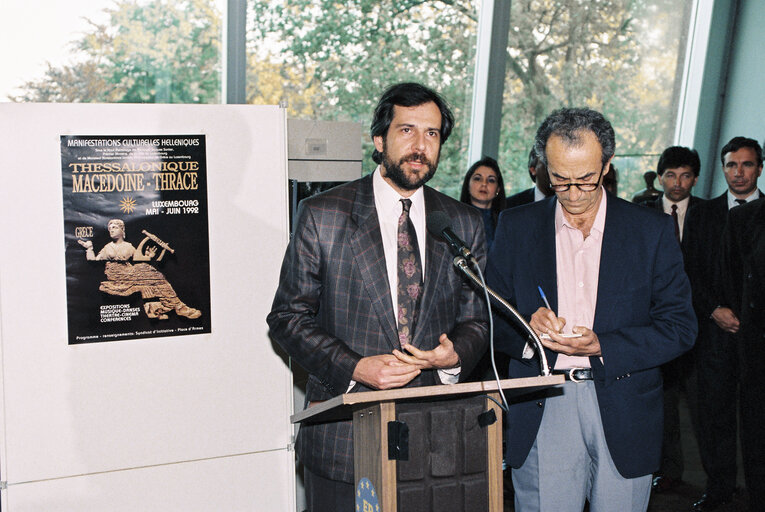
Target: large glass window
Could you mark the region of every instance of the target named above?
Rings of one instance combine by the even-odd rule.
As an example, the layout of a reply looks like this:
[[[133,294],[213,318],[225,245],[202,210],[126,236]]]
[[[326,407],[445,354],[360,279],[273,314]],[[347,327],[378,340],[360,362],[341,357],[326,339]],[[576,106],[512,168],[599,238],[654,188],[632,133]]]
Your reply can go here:
[[[658,157],[664,148],[672,144],[692,0],[513,0],[507,51],[507,65],[499,157],[510,191],[518,191],[532,186],[526,170],[528,154],[538,125],[550,111],[563,106],[587,106],[603,112],[615,128],[617,153],[614,163],[619,172],[619,195],[628,198],[645,187],[643,172],[655,169]]]
[[[289,116],[327,120],[348,120],[361,122],[366,135],[375,105],[386,86],[403,81],[417,81],[427,84],[442,93],[455,111],[456,125],[451,137],[444,146],[438,171],[431,184],[448,194],[457,195],[467,166],[467,151],[479,1],[457,0],[450,2],[431,1],[421,2],[354,0],[252,0],[248,5],[248,51],[247,102],[252,103],[275,103],[282,99],[287,100]],[[364,173],[374,170],[371,141],[364,135]]]
[[[2,78],[0,84],[0,101],[198,103],[219,103],[221,99],[222,10],[225,0],[115,0],[106,4],[97,0],[69,0],[61,2],[46,2],[43,10],[37,1],[5,0],[2,5],[2,44],[4,57]]]
[[[274,104],[286,99],[292,117],[360,121],[366,134],[376,100],[388,84],[411,79],[429,84],[443,94],[455,110],[457,122],[451,139],[446,143],[433,185],[457,197],[467,161],[478,14],[481,1],[471,0],[405,2],[398,0],[247,0],[247,103]],[[643,173],[654,168],[659,152],[672,143],[692,0],[512,0],[499,154],[508,193],[530,187],[525,161],[538,123],[555,107],[586,105],[605,112],[616,128],[620,195],[627,198],[644,187]],[[6,0],[0,9],[0,43],[3,47],[0,101],[220,103],[221,99],[224,0],[77,0],[49,3],[43,11],[35,1]],[[364,172],[372,170],[371,141],[364,135]],[[33,18],[35,30],[18,21]]]

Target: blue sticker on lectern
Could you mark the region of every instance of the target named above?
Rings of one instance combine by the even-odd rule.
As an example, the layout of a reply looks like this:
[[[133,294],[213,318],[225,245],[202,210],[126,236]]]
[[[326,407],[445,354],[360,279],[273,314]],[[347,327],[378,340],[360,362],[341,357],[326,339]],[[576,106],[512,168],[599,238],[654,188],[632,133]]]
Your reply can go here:
[[[380,508],[377,493],[371,481],[367,478],[361,478],[358,482],[356,490],[356,512],[379,512]]]

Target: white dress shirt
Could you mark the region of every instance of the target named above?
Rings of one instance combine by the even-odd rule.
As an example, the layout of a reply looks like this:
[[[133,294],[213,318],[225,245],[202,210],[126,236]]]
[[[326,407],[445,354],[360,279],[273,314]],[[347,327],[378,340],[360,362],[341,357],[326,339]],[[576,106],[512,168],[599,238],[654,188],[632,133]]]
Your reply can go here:
[[[387,272],[394,312],[398,311],[398,220],[402,212],[402,196],[382,178],[379,167],[374,171],[373,180],[373,188],[376,208],[381,232]],[[415,229],[422,267],[423,280],[426,276],[425,265],[425,244],[426,222],[424,194],[421,186],[409,198],[412,202],[409,215]]]
[[[383,179],[378,165],[374,172],[373,179],[373,190],[385,257],[388,280],[394,313],[398,310],[398,273],[397,269],[398,257],[398,219],[402,212],[403,207],[401,202],[404,198]],[[426,222],[424,194],[421,186],[409,198],[412,202],[410,209],[410,218],[415,229],[424,280],[426,275],[425,266]],[[438,375],[443,384],[453,384],[458,382],[461,371],[460,367],[445,369],[438,369]],[[357,383],[351,380],[348,391]]]
[[[680,240],[682,240],[684,224],[684,220],[687,212],[690,200],[690,196],[678,202],[671,201],[666,195],[662,195],[662,203],[663,211],[667,214],[672,215],[672,205],[677,205],[677,218]]]
[[[740,204],[735,200],[739,198],[736,198],[729,190],[727,191],[728,209],[730,209]],[[751,194],[744,199],[747,203],[755,200],[759,198],[760,194],[758,189],[755,189]]]

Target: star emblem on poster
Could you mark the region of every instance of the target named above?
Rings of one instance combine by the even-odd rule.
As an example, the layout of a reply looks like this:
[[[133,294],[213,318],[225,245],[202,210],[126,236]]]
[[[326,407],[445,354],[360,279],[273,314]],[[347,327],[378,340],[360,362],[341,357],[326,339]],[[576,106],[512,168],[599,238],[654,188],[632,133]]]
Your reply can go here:
[[[120,204],[120,210],[125,213],[130,214],[135,210],[136,202],[131,196],[126,196],[121,199]]]

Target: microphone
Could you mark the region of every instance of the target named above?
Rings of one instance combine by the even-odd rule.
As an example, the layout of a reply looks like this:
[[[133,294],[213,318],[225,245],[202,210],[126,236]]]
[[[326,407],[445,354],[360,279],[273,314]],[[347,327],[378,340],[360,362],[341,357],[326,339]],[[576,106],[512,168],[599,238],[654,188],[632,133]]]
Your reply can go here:
[[[508,302],[485,284],[480,267],[467,246],[452,230],[449,216],[441,211],[436,211],[427,216],[426,222],[427,230],[434,236],[446,241],[455,257],[452,264],[463,273],[467,278],[484,292],[490,308],[491,298],[505,309],[525,329],[536,349],[539,358],[541,374],[545,376],[551,375],[543,345],[533,329],[521,314]],[[472,262],[481,279],[470,270],[468,261]],[[493,332],[493,322],[489,314],[490,325]],[[493,348],[490,352],[493,358]],[[493,345],[493,333],[491,337]]]
[[[448,215],[441,211],[436,211],[427,216],[426,222],[427,230],[433,235],[447,242],[450,247],[453,254],[458,257],[461,257],[474,262],[476,261],[466,243],[461,240],[453,231],[451,227],[451,221]]]

